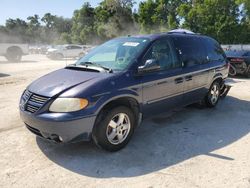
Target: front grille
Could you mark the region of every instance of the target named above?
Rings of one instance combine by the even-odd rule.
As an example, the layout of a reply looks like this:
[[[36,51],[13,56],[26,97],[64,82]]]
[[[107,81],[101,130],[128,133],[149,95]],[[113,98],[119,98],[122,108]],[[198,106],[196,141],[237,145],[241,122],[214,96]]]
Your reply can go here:
[[[35,113],[36,112],[47,102],[49,98],[47,97],[46,97],[29,92],[31,91],[26,90],[23,95],[22,98],[21,105],[22,109],[31,113]]]
[[[30,98],[30,101],[40,104],[42,104],[43,105],[48,99],[49,98],[41,96],[34,94],[32,94]]]
[[[26,89],[23,95],[24,100],[27,101],[30,97],[32,93],[27,90]]]
[[[26,110],[32,113],[37,112],[35,111],[39,110],[39,107],[30,105],[31,104],[27,104],[26,106]]]

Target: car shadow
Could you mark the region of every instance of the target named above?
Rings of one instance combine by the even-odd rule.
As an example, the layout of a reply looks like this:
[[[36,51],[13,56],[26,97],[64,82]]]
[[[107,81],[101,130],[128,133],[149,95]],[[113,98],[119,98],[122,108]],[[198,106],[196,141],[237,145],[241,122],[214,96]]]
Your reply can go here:
[[[0,79],[2,77],[6,77],[11,76],[9,74],[1,73],[0,74]]]
[[[87,143],[83,142],[74,144],[54,144],[37,137],[37,143],[42,152],[51,160],[62,167],[69,170],[82,175],[99,178],[118,177],[131,177],[143,175],[164,169],[199,155],[205,155],[220,160],[231,161],[236,159],[229,155],[218,155],[215,150],[225,147],[247,135],[250,131],[249,115],[250,107],[250,102],[229,96],[221,100],[217,107],[212,109],[207,108],[201,109],[191,106],[182,109],[177,111],[172,115],[164,114],[152,118],[143,122],[141,126],[137,128],[132,140],[123,150],[113,153],[107,152],[99,149],[91,142]]]

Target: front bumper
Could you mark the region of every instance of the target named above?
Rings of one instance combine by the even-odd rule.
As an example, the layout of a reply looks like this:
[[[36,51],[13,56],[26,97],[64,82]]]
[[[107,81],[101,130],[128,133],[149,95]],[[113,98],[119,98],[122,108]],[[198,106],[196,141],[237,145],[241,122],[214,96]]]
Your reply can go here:
[[[58,118],[53,114],[45,114],[35,115],[31,113],[21,110],[20,109],[20,114],[21,118],[26,125],[27,128],[32,132],[37,135],[46,139],[58,142],[74,142],[81,141],[83,140],[88,141],[91,139],[91,135],[93,127],[95,122],[96,116],[90,116],[79,119],[62,120],[62,118]]]

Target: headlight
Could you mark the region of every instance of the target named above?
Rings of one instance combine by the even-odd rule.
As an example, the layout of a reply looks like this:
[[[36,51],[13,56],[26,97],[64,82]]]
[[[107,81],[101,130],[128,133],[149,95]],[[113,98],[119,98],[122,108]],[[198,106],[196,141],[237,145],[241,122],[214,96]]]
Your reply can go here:
[[[83,109],[88,106],[88,101],[87,99],[75,98],[57,98],[50,106],[49,110],[52,112],[70,112],[77,111]]]

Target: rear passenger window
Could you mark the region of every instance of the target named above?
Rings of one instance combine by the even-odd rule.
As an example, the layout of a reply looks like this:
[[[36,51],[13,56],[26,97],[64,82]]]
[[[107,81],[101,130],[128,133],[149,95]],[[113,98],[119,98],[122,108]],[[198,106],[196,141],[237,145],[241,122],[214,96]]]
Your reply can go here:
[[[214,39],[210,38],[208,38],[208,37],[204,39],[205,41],[207,52],[207,59],[210,61],[224,61],[225,58],[223,49],[221,47]]]
[[[174,43],[177,51],[177,53],[179,53],[181,59],[185,66],[185,67],[189,67],[205,63],[207,62],[206,57],[206,52],[205,48],[202,44],[200,37],[192,36],[180,36],[178,37],[174,37],[173,40]]]

